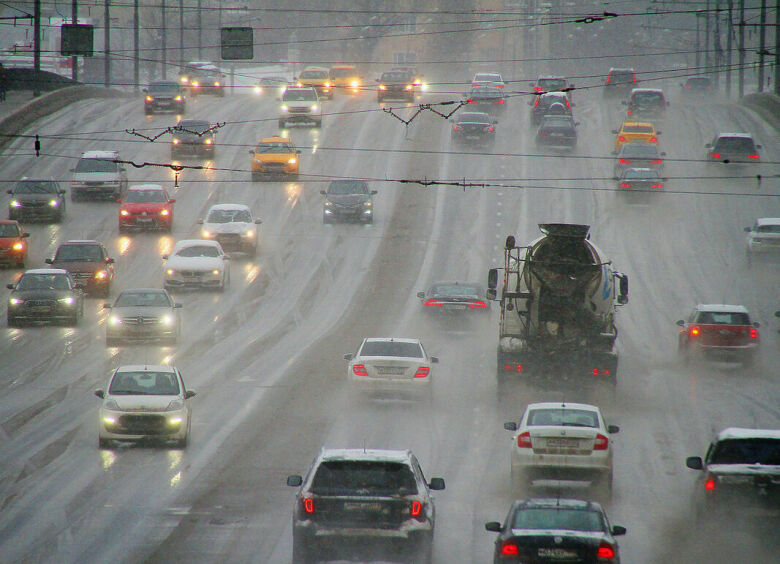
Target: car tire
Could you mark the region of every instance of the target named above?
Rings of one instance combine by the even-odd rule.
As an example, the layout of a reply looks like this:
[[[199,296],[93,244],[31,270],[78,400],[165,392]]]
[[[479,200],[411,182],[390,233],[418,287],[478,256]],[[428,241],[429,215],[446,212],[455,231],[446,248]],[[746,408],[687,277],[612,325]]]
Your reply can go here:
[[[181,449],[187,448],[187,447],[189,443],[189,428],[188,430],[184,437],[176,441],[176,447],[179,448],[183,448]]]
[[[251,174],[251,180],[252,182],[256,182],[260,181],[260,174],[253,171]]]
[[[415,564],[432,564],[433,560],[433,540],[430,535],[426,535],[418,541],[415,551],[412,555],[412,562]]]
[[[20,325],[19,321],[15,317],[8,315],[7,318],[7,326],[13,328],[20,327]]]
[[[112,338],[106,337],[105,341],[106,347],[115,347],[119,346],[119,339],[117,338]]]
[[[286,124],[286,121],[282,119],[279,119],[278,122],[278,127],[280,128],[284,128]]]
[[[78,192],[72,190],[71,193],[71,201],[73,202],[77,202],[81,199],[79,194],[78,193]]]
[[[112,442],[108,439],[100,438],[98,440],[98,448],[101,449],[106,449],[110,448],[110,443]]]
[[[293,545],[292,564],[314,564],[314,559],[312,558],[309,550],[300,539],[293,538]]]
[[[25,262],[23,259],[22,261],[18,261],[16,264],[16,267],[21,269],[25,269]]]
[[[101,290],[98,294],[99,297],[104,298],[108,298],[110,295],[110,286],[111,285],[107,284]]]
[[[320,120],[314,122],[314,127],[317,128],[321,128],[322,126],[322,121]]]
[[[257,254],[257,252],[258,250],[256,245],[247,249],[246,254],[251,257],[255,257]]]

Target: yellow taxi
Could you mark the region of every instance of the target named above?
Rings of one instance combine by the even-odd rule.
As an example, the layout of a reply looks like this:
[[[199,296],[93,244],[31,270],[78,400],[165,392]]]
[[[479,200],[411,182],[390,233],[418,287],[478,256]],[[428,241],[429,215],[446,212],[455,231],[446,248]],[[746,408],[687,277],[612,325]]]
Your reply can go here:
[[[248,151],[251,156],[251,169],[252,181],[257,181],[272,176],[285,176],[297,178],[298,174],[301,150],[297,150],[290,138],[275,136],[261,139],[253,150]]]
[[[329,73],[331,86],[333,90],[339,90],[346,93],[356,94],[360,92],[362,82],[361,77],[356,67],[352,65],[335,65],[330,68]]]
[[[332,100],[333,95],[333,91],[329,73],[329,69],[320,67],[308,67],[301,72],[299,76],[295,78],[295,83],[297,87],[314,87],[321,98],[325,97]]]
[[[656,131],[653,124],[649,122],[643,122],[625,121],[619,130],[613,130],[612,133],[616,135],[615,145],[615,149],[619,150],[621,146],[627,143],[646,143],[658,145],[658,135],[662,132]]]

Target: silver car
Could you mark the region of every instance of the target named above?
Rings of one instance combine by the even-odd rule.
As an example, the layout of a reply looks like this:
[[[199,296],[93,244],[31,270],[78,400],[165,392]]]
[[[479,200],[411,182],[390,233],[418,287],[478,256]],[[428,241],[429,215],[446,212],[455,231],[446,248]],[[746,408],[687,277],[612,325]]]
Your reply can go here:
[[[166,290],[149,288],[125,290],[117,297],[113,305],[106,303],[103,307],[111,310],[106,322],[106,346],[116,346],[120,341],[137,342],[156,342],[161,341],[166,344],[175,344],[180,334],[180,318],[178,310],[182,304],[175,303]]]

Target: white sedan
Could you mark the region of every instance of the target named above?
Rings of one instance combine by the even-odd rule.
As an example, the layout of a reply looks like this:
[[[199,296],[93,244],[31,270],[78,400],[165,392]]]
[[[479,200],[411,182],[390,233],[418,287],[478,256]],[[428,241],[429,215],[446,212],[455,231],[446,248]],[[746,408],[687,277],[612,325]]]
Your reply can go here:
[[[229,285],[229,256],[225,254],[221,246],[217,241],[192,239],[178,241],[170,254],[161,257],[166,261],[164,267],[164,289],[171,291],[175,289],[194,288],[210,288],[222,291]]]
[[[511,450],[511,472],[513,489],[520,491],[538,480],[565,480],[588,481],[609,496],[612,490],[613,454],[610,435],[619,432],[619,427],[612,425],[607,426],[598,407],[586,404],[555,402],[529,404],[519,423],[509,422],[504,424],[504,428],[514,432]]]
[[[202,225],[201,238],[217,241],[225,251],[231,252],[235,251],[244,252],[252,256],[256,255],[258,240],[258,235],[256,225],[261,223],[261,219],[254,219],[249,207],[245,205],[225,203],[212,206],[208,211],[205,220],[201,219],[197,222]]]
[[[191,408],[188,400],[196,395],[194,391],[186,390],[180,371],[174,367],[159,365],[129,365],[120,367],[112,372],[106,390],[99,389],[94,392],[97,397],[103,400],[99,413],[99,448],[107,448],[111,441],[135,441],[145,439],[154,439],[164,441],[174,441],[178,447],[187,447],[191,423]]]
[[[382,395],[421,396],[430,398],[431,394],[432,364],[438,363],[438,359],[427,354],[419,339],[377,338],[365,338],[361,344],[356,354],[347,354],[343,357],[349,361],[347,372],[348,379],[355,390]]]
[[[780,256],[780,218],[758,218],[753,225],[744,229],[747,233],[746,242],[746,250],[748,262],[753,255],[776,253]]]

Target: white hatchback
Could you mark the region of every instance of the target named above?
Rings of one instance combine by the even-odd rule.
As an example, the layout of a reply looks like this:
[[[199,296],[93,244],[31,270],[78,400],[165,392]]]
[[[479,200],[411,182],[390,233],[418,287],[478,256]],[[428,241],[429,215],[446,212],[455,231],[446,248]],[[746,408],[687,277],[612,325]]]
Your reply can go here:
[[[349,361],[347,375],[351,385],[357,390],[379,395],[421,396],[431,398],[432,364],[438,363],[438,358],[428,355],[419,339],[387,338],[365,338],[361,344],[356,354],[347,354],[343,357]]]
[[[253,256],[257,253],[258,235],[256,225],[262,223],[260,219],[254,219],[248,205],[224,203],[213,205],[208,211],[205,219],[199,219],[198,224],[202,225],[201,236],[204,239],[217,241],[226,252],[239,251]]]
[[[748,260],[755,254],[780,253],[780,218],[757,218],[753,226],[743,229],[747,233],[746,240],[746,249]]]
[[[164,271],[164,288],[169,291],[176,289],[198,288],[215,289],[221,292],[225,290],[229,283],[229,256],[225,254],[221,246],[217,241],[192,239],[178,241],[169,255],[161,256],[165,260]]]
[[[504,424],[504,428],[514,432],[511,455],[511,467],[512,485],[514,489],[521,490],[539,480],[566,480],[587,481],[610,496],[612,490],[613,456],[610,435],[619,432],[619,427],[606,424],[598,407],[585,404],[557,402],[529,404],[519,423],[509,422]]]

